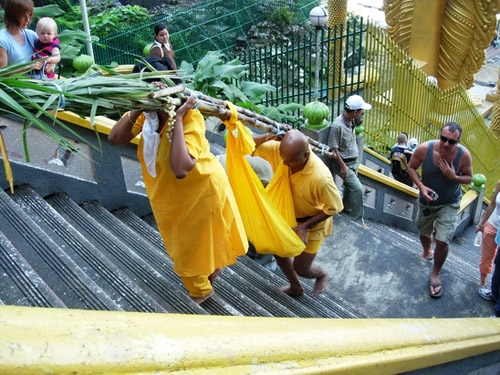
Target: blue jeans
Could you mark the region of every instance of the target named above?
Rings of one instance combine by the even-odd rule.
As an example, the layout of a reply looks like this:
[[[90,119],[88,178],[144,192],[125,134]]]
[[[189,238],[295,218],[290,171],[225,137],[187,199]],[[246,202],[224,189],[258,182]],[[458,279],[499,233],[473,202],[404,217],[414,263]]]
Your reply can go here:
[[[347,176],[343,183],[344,188],[343,193],[343,199],[344,207],[351,210],[350,216],[354,221],[362,222],[364,217],[363,194],[363,190],[357,173],[359,165],[359,161],[358,160],[345,164],[349,169]],[[336,161],[332,159],[331,166],[331,172],[340,176],[340,168]]]
[[[496,300],[494,307],[495,316],[500,317],[500,251],[497,251],[497,253],[494,261],[495,267],[492,277],[491,286],[491,291],[492,295]]]

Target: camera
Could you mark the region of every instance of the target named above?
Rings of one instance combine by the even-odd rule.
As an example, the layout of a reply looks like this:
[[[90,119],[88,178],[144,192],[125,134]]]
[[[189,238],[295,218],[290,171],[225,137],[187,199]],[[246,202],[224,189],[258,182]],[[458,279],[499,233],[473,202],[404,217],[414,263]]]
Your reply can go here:
[[[433,192],[434,193],[429,193],[429,195],[435,202],[439,197],[439,195],[437,193]]]

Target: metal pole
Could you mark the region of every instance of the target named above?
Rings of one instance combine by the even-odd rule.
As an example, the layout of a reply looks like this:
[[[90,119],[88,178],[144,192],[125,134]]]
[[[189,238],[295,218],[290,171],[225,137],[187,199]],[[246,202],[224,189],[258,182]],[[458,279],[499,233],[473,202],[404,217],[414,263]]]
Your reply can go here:
[[[320,27],[316,27],[317,32],[316,41],[316,60],[315,81],[315,93],[314,100],[317,101],[319,97],[319,83],[320,55],[320,43],[321,29]]]
[[[90,37],[91,37],[89,24],[88,21],[87,9],[86,4],[86,0],[80,0],[81,9],[82,15],[82,21],[84,30],[88,35],[89,39],[87,43],[87,54],[93,58],[94,58],[92,43]]]

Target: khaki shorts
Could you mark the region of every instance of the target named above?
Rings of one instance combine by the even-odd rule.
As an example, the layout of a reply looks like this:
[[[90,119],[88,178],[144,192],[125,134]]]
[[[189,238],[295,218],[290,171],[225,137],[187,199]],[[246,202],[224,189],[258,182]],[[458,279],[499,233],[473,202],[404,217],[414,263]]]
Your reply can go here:
[[[433,206],[429,206],[418,202],[419,206],[419,210],[417,216],[416,225],[420,235],[430,237],[435,229],[435,239],[448,244],[452,241],[455,232],[460,204],[458,203],[449,205]]]

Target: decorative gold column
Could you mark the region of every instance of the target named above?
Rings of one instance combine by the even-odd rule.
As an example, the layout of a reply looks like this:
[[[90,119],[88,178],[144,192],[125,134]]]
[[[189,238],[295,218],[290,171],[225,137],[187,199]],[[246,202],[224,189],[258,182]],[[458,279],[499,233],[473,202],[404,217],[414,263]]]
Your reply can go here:
[[[437,77],[439,87],[443,89],[449,88],[459,84],[468,89],[473,85],[473,76],[480,68],[485,60],[485,50],[489,45],[495,33],[497,25],[496,14],[500,12],[500,0],[463,0],[459,1],[449,0],[384,0],[384,6],[389,35],[402,48],[420,65],[426,74]]]
[[[330,61],[330,71],[329,73],[331,82],[329,82],[330,86],[337,86],[344,83],[345,79],[343,69],[344,51],[345,47],[342,41],[338,40],[330,43],[330,54],[332,61]],[[337,26],[337,35],[340,35],[340,30],[345,30],[347,19],[347,0],[328,0],[327,6],[328,14],[329,14],[328,25],[332,32],[332,34]],[[333,97],[329,98],[334,100],[341,97],[341,91],[337,89],[333,91]]]
[[[441,39],[440,41],[441,27],[446,5],[446,0],[420,0],[414,2],[414,6],[412,18],[420,20],[420,22],[413,22],[410,33],[410,42],[408,52],[411,57],[418,61],[423,71],[428,75],[437,76]]]

